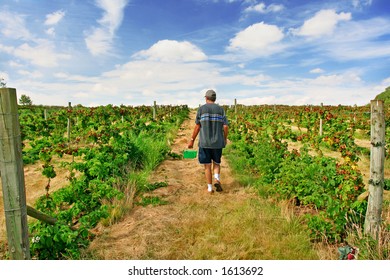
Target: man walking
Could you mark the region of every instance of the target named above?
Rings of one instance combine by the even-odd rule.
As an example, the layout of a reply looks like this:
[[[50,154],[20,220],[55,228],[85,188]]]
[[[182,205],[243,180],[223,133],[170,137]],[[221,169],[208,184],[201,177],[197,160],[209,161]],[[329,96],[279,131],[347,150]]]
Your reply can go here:
[[[194,142],[199,133],[199,148],[198,157],[199,163],[204,165],[207,184],[209,193],[213,193],[212,176],[212,171],[214,172],[215,186],[217,193],[222,191],[221,181],[220,177],[222,149],[226,146],[228,133],[228,122],[223,108],[215,103],[216,99],[216,92],[213,90],[207,90],[205,95],[206,103],[198,109],[195,122],[196,124],[193,131],[192,136],[188,145],[188,148],[193,148]]]

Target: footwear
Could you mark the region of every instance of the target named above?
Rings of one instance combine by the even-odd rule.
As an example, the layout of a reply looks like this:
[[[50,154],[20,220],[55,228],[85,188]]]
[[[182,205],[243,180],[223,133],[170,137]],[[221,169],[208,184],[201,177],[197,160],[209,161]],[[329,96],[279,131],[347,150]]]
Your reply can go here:
[[[221,184],[218,180],[214,185],[216,189],[217,192],[222,192],[223,190],[221,186]]]
[[[214,193],[214,190],[208,191],[210,190],[206,190],[207,193],[211,195],[212,194]]]

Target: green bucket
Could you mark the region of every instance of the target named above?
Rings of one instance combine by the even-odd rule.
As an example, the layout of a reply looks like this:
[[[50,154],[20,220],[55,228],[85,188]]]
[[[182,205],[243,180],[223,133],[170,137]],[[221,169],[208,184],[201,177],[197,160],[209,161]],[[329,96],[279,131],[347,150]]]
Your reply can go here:
[[[197,151],[195,150],[185,150],[183,153],[184,158],[187,159],[192,159],[196,158],[197,154]]]

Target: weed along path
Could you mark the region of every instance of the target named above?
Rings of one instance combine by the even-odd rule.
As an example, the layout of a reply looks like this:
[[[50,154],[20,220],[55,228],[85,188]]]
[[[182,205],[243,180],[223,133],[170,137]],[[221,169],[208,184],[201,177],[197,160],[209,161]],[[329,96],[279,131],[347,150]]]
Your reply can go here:
[[[320,259],[319,255],[310,243],[307,233],[303,230],[299,220],[292,215],[288,207],[283,208],[277,207],[261,198],[250,187],[244,188],[235,179],[227,161],[223,156],[221,168],[222,193],[207,194],[203,168],[196,159],[167,159],[156,169],[149,179],[151,183],[158,182],[167,182],[168,186],[159,188],[144,195],[149,197],[158,198],[159,203],[142,206],[136,204],[130,213],[121,221],[107,228],[101,229],[100,233],[88,249],[94,258],[107,260],[116,259],[124,260],[129,259],[145,260],[150,259],[164,259],[168,260],[181,259],[185,260],[268,259],[274,260],[283,259],[291,260],[296,259]],[[191,112],[190,118],[183,123],[172,146],[172,152],[181,154],[186,148],[194,126],[195,112]]]

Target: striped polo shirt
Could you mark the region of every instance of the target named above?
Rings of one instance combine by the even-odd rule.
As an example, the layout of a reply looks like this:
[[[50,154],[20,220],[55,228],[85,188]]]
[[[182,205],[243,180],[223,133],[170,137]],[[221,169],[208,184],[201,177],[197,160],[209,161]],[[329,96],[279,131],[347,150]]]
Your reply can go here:
[[[224,125],[228,125],[228,121],[223,108],[217,104],[213,103],[206,103],[198,109],[196,118],[195,123],[201,125],[200,133],[199,138],[199,147],[204,148],[219,149],[225,147],[223,128]]]

